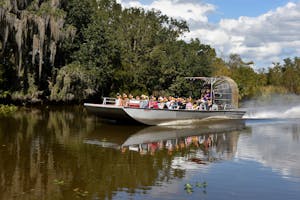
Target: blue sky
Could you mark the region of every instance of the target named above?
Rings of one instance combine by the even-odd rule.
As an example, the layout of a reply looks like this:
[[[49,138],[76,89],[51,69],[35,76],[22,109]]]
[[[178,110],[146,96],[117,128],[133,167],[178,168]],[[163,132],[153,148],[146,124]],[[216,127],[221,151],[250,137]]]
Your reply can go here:
[[[278,7],[283,6],[289,2],[293,2],[292,1],[284,0],[206,0],[204,1],[215,5],[216,5],[217,9],[217,13],[215,13],[210,16],[215,22],[222,18],[237,18],[241,16],[246,16],[253,17],[258,16],[267,12],[275,9]]]
[[[278,7],[283,6],[289,2],[298,2],[295,0],[290,0],[292,1],[286,0],[201,0],[194,0],[197,2],[206,2],[215,5],[217,8],[216,13],[214,13],[209,16],[209,20],[213,22],[217,22],[222,18],[237,18],[241,16],[245,16],[254,17],[275,9]],[[155,0],[140,0],[141,4],[148,5],[149,5]]]
[[[226,60],[230,54],[236,53],[240,55],[244,61],[253,61],[256,69],[264,67],[264,68],[271,67],[273,62],[280,62],[285,58],[289,58],[300,57],[300,0],[117,0],[124,7],[142,7],[145,9],[153,9],[160,10],[162,13],[174,18],[184,20],[188,22],[191,31],[182,36],[182,39],[188,41],[193,38],[198,38],[203,43],[208,44],[216,49],[218,56]]]

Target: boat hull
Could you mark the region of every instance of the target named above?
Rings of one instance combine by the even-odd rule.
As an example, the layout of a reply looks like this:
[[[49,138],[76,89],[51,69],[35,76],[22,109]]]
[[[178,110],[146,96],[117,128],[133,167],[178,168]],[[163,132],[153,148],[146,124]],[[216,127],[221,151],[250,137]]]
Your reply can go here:
[[[172,122],[179,123],[183,121],[190,120],[213,119],[241,119],[245,113],[245,111],[234,110],[214,111],[210,111],[188,110],[172,110],[162,109],[164,110],[156,109],[147,109],[127,108],[123,108],[128,115],[132,118],[141,123],[148,125],[160,125],[172,123]]]
[[[85,103],[84,105],[88,111],[89,112],[96,114],[98,116],[103,119],[112,120],[120,122],[124,122],[137,123],[136,121],[127,114],[121,106],[109,105],[99,104]]]
[[[246,111],[235,111],[231,110],[221,111],[210,111],[188,110],[179,110],[157,109],[149,109],[135,108],[123,107],[112,105],[95,104],[85,103],[84,105],[88,111],[96,114],[100,117],[104,119],[112,120],[120,122],[133,123],[140,123],[146,125],[169,125],[169,123],[175,123],[175,125],[179,123],[184,123],[188,120],[213,119],[241,119],[245,112]]]

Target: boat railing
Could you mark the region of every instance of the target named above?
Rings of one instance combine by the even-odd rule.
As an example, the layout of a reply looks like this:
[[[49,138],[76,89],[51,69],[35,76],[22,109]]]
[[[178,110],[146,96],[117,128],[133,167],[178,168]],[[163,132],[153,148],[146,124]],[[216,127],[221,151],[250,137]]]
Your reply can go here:
[[[224,104],[224,108],[222,109],[227,110],[231,110],[235,108],[230,104]]]
[[[105,105],[108,104],[115,104],[116,102],[116,98],[108,97],[103,97],[103,103],[101,103]]]
[[[210,110],[214,111],[221,110],[231,110],[235,108],[230,104],[225,103],[223,104],[218,104],[214,103],[212,107],[209,109],[204,106],[206,108],[201,108],[201,106],[198,107],[200,107],[199,110]],[[107,104],[111,105],[115,105],[117,100],[116,98],[108,97],[103,97],[103,103],[101,104],[107,105]],[[125,107],[128,107],[139,108],[141,100],[131,100],[127,103],[129,104]],[[205,105],[203,103],[199,105]]]

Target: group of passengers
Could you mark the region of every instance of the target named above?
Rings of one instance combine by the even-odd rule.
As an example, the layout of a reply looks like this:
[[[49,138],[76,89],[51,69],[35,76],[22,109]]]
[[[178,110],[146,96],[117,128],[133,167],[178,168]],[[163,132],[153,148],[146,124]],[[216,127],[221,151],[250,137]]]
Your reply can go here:
[[[162,109],[167,109],[176,110],[180,109],[193,110],[212,110],[212,105],[211,92],[208,88],[201,96],[201,98],[193,100],[191,97],[187,98],[168,96],[170,97],[163,96],[159,96],[158,98],[154,96],[150,96],[150,97],[145,95],[137,96],[134,98],[130,93],[127,97],[127,93],[123,93],[123,95],[117,94],[116,105],[119,106],[139,108]]]

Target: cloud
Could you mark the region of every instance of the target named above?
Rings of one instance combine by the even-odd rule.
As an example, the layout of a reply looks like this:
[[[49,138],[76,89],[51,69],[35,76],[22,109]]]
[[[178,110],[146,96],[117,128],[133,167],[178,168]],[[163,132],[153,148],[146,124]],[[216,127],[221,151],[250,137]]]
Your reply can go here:
[[[169,16],[174,18],[186,20],[190,26],[190,32],[185,34],[183,37],[187,41],[192,38],[199,38],[202,42],[210,45],[215,48],[219,56],[223,56],[227,57],[233,53],[238,53],[246,61],[252,60],[256,63],[256,67],[269,67],[273,62],[277,62],[288,57],[292,58],[300,54],[300,1],[297,3],[288,3],[283,6],[256,17],[241,16],[237,19],[229,19],[223,18],[217,23],[213,23],[209,22],[208,14],[216,12],[216,6],[202,1],[190,0],[156,0],[146,5],[141,4],[140,1],[124,0],[118,0],[125,7],[131,6],[140,7],[147,9],[156,9]]]
[[[192,0],[157,0],[151,1],[153,2],[148,5],[144,5],[139,2],[141,1],[133,0],[118,0],[117,2],[121,3],[124,7],[141,7],[147,9],[151,9],[160,10],[162,13],[174,18],[181,19],[191,22],[204,23],[208,23],[208,19],[207,15],[215,10],[215,6],[211,4],[203,3],[198,1]]]
[[[221,19],[219,23],[209,29],[200,27],[193,30],[187,34],[187,37],[199,37],[201,41],[210,44],[215,47],[219,54],[228,55],[232,53],[236,53],[241,55],[243,59],[252,60],[259,66],[267,67],[271,65],[272,62],[277,62],[287,57],[293,57],[299,55],[300,49],[300,39],[299,35],[300,27],[300,3],[289,3],[284,6],[256,17],[250,17],[242,16],[237,19]]]

